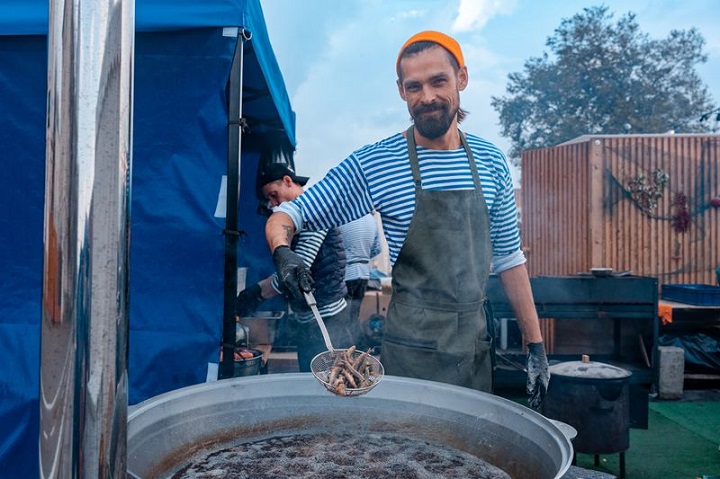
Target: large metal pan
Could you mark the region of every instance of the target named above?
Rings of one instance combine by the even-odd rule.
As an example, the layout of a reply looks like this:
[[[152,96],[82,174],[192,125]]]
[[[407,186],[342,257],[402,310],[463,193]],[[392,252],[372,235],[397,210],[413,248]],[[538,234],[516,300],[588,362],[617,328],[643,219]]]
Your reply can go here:
[[[348,398],[331,395],[308,373],[290,373],[235,378],[192,386],[154,397],[131,408],[128,419],[127,441],[129,477],[167,477],[188,462],[195,455],[220,450],[238,442],[310,432],[366,433],[389,430],[413,438],[442,444],[472,454],[503,469],[515,479],[561,478],[569,468],[573,453],[569,440],[557,426],[536,412],[508,400],[482,392],[435,382],[388,376],[372,391],[365,396]]]

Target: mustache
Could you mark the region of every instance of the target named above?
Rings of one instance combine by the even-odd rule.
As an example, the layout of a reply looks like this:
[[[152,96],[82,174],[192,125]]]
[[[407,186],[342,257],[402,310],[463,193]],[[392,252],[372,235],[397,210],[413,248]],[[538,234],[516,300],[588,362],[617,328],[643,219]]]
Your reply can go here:
[[[443,111],[447,109],[446,105],[439,103],[432,103],[430,104],[417,106],[413,111],[414,115],[417,115],[437,111]]]

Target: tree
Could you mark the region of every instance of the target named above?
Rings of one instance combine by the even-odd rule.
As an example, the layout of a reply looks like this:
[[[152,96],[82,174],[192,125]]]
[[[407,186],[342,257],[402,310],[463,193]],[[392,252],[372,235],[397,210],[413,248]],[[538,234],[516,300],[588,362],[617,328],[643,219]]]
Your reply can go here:
[[[706,122],[700,122],[701,116],[714,108],[710,95],[695,69],[696,65],[708,61],[703,51],[705,40],[697,30],[680,31],[674,30],[664,40],[652,40],[640,31],[634,14],[628,13],[615,24],[606,6],[587,8],[569,19],[564,19],[546,44],[553,54],[530,58],[524,65],[524,73],[510,73],[505,97],[492,97],[492,105],[499,114],[503,136],[510,138],[512,143],[510,157],[516,164],[523,150],[553,146],[585,134],[664,133],[670,130],[680,133],[707,132],[712,127]]]

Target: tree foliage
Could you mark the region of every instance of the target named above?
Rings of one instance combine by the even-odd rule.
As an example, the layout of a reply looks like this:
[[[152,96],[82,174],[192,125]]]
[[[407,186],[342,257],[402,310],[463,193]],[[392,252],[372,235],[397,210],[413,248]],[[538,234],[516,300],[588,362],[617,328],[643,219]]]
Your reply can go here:
[[[587,8],[569,19],[565,19],[545,43],[552,53],[526,60],[523,73],[510,73],[505,97],[493,97],[492,104],[499,114],[503,136],[510,138],[512,143],[510,157],[517,160],[523,150],[553,146],[586,134],[664,133],[673,130],[678,133],[706,132],[711,125],[699,121],[704,113],[714,108],[710,94],[694,68],[708,59],[703,50],[705,40],[697,30],[671,31],[666,39],[652,40],[640,30],[634,14],[628,13],[613,24],[613,16],[605,6]]]

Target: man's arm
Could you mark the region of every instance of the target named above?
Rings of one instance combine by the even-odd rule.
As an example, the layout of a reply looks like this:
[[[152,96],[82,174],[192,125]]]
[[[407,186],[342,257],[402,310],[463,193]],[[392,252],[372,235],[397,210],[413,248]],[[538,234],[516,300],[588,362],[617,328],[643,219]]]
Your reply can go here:
[[[290,299],[296,301],[303,300],[305,294],[313,291],[313,280],[308,266],[304,261],[302,257],[290,249],[291,240],[295,231],[295,227],[291,217],[287,214],[282,212],[274,212],[266,223],[266,239],[271,252],[279,283],[286,289]]]
[[[276,278],[276,275],[271,275],[266,278],[262,280],[258,283],[260,285],[262,298],[265,299],[269,299],[279,295],[280,294],[277,290],[273,285],[273,279]]]
[[[295,232],[295,227],[289,215],[282,212],[275,212],[267,219],[265,230],[266,238],[271,254],[278,246],[288,246],[291,244],[292,238]]]
[[[529,278],[525,264],[521,264],[499,273],[500,280],[516,318],[521,331],[523,335],[525,344],[532,343],[536,343],[542,341],[542,337],[539,325],[539,321],[530,284]]]
[[[237,316],[243,317],[253,313],[260,307],[264,300],[271,298],[280,294],[272,288],[271,282],[274,275],[272,275],[246,288],[237,295],[235,310]]]
[[[545,397],[550,378],[547,357],[542,340],[542,336],[539,325],[539,320],[535,306],[526,266],[522,264],[499,273],[500,279],[514,313],[528,349],[527,360],[527,380],[526,389],[529,396],[528,403],[531,408],[538,408]]]

